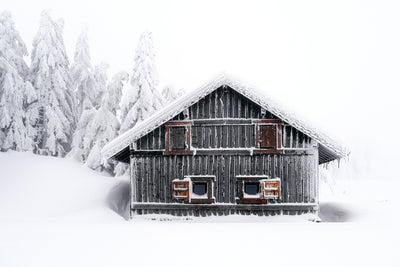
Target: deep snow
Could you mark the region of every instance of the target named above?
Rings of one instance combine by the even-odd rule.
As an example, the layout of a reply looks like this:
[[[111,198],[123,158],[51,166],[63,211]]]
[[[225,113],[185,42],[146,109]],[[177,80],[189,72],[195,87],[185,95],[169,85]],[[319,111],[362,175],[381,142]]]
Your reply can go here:
[[[324,172],[325,180],[331,181],[321,185],[321,223],[308,222],[306,217],[287,216],[261,217],[252,217],[231,216],[219,218],[190,218],[186,219],[167,217],[163,220],[152,220],[150,215],[129,222],[124,219],[129,190],[127,177],[114,178],[100,175],[72,160],[38,156],[27,153],[0,153],[0,266],[154,266],[177,266],[185,264],[191,266],[247,266],[264,264],[282,266],[400,266],[400,260],[398,256],[400,232],[398,228],[398,208],[400,197],[397,193],[400,182],[394,179],[334,179]]]

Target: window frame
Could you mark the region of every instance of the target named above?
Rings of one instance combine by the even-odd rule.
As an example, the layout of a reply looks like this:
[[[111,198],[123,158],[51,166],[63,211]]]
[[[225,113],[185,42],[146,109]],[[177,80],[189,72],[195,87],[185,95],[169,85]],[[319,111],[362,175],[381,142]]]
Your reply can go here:
[[[252,153],[261,154],[282,154],[283,152],[282,141],[282,126],[283,122],[281,120],[277,119],[269,119],[265,120],[252,120],[255,125],[255,148]],[[275,144],[276,144],[275,148],[262,148],[261,145],[261,126],[265,126],[266,125],[271,125],[275,126],[276,140]]]
[[[191,155],[194,153],[191,149],[191,126],[193,126],[193,121],[171,121],[164,123],[165,129],[165,138],[166,138],[164,155]],[[185,127],[186,131],[185,142],[187,147],[183,150],[172,150],[171,147],[170,128],[172,127]]]
[[[210,204],[215,203],[214,188],[214,184],[216,177],[215,175],[187,175],[189,176],[185,176],[182,180],[178,179],[174,179],[172,184],[173,188],[173,199],[178,199],[176,200],[183,199],[184,204],[185,203],[192,204]],[[175,197],[174,185],[174,181],[175,182],[179,183],[184,182],[188,183],[188,197],[182,198],[184,197]],[[197,196],[194,192],[194,184],[196,184],[197,183],[205,183],[207,184],[206,193],[207,197],[205,198],[202,196]]]
[[[237,187],[236,194],[237,192],[236,203],[239,204],[267,204],[270,200],[276,201],[280,199],[281,193],[281,178],[275,178],[271,179],[269,175],[236,175],[236,189]],[[249,195],[245,193],[245,183],[259,183],[258,192],[256,195]],[[274,183],[280,186],[278,188],[265,188],[265,183],[269,184]],[[265,192],[269,193],[272,191],[276,192],[275,196],[270,195]]]

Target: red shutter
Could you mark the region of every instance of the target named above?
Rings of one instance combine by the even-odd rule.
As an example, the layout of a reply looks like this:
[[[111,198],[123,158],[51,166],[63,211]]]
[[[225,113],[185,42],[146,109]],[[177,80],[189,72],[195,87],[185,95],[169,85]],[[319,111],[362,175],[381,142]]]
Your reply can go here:
[[[269,149],[275,149],[276,147],[276,139],[277,141],[276,134],[276,125],[260,125],[260,148]]]
[[[189,181],[174,181],[172,182],[173,192],[173,198],[176,199],[182,199],[186,202],[190,201],[189,200],[189,195],[190,185]]]
[[[264,199],[279,199],[280,197],[280,192],[281,186],[279,177],[275,179],[269,180],[263,180],[262,183],[262,195]]]

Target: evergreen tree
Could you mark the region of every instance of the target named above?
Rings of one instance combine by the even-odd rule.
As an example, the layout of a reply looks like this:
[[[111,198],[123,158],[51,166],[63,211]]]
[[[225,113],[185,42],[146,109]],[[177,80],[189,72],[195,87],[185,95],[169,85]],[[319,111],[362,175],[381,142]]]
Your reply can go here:
[[[84,106],[89,106],[89,108],[93,107],[97,107],[100,101],[97,99],[98,95],[94,75],[94,70],[91,61],[88,43],[87,32],[85,28],[78,38],[76,45],[74,57],[74,61],[71,67],[71,74],[73,82],[73,90],[75,93],[77,105],[77,114],[79,118],[84,109]]]
[[[95,105],[94,105],[97,109],[100,106],[103,95],[107,89],[107,83],[108,77],[107,72],[109,67],[110,66],[106,63],[103,62],[95,66],[94,71],[94,76],[96,92],[96,98]]]
[[[177,91],[171,86],[167,86],[163,89],[162,94],[162,100],[165,105],[167,105],[171,103],[179,97],[183,95],[185,90],[181,89],[178,91]]]
[[[91,141],[85,141],[85,137],[90,130],[91,124],[94,118],[97,113],[99,107],[93,106],[93,102],[88,99],[89,98],[84,98],[83,107],[82,105],[83,110],[81,115],[76,129],[74,133],[72,144],[72,148],[68,156],[70,156],[81,162],[86,162],[87,158],[92,147]],[[96,99],[101,97],[99,96],[106,91],[107,83],[107,76],[106,72],[109,65],[102,63],[95,67],[94,82],[97,94]],[[119,106],[119,103],[116,104]]]
[[[155,56],[152,38],[152,34],[149,32],[144,32],[140,37],[138,45],[135,52],[133,72],[131,76],[130,83],[127,85],[126,92],[123,98],[121,108],[121,126],[120,135],[135,126],[139,122],[149,116],[162,106],[162,97],[156,88],[158,84],[158,76],[155,64]],[[120,163],[116,166],[115,171],[116,175],[122,175],[126,172],[128,168],[127,164]]]
[[[32,150],[33,146],[33,138],[34,134],[30,118],[32,114],[31,109],[32,104],[36,101],[36,96],[35,91],[30,83],[26,80],[29,69],[23,58],[27,53],[26,46],[14,26],[10,12],[2,12],[0,15],[0,150],[5,151],[11,149],[19,151]]]
[[[117,109],[119,109],[119,104],[121,99],[124,83],[128,81],[129,75],[125,72],[121,72],[114,75],[107,87],[107,89],[102,99],[101,105],[94,116],[93,120],[92,120],[84,137],[84,149],[90,151],[87,158],[86,166],[98,171],[105,171],[113,175],[114,168],[114,164],[102,160],[100,152],[104,145],[114,139],[118,135],[120,124],[117,118]]]
[[[76,108],[71,87],[71,78],[69,72],[69,64],[63,40],[63,21],[54,22],[47,12],[42,12],[39,29],[33,41],[33,48],[31,56],[31,78],[38,95],[38,119],[36,124],[37,132],[36,140],[37,144],[36,152],[42,154],[49,154],[55,156],[64,156],[70,149],[72,136],[76,123]]]
[[[122,120],[121,133],[122,133],[133,127],[136,123],[143,120],[161,107],[162,103],[160,94],[157,89],[158,81],[156,67],[154,61],[155,55],[152,40],[152,35],[150,32],[146,32],[141,35],[134,59],[134,66],[132,76],[125,95],[122,102],[121,113]]]

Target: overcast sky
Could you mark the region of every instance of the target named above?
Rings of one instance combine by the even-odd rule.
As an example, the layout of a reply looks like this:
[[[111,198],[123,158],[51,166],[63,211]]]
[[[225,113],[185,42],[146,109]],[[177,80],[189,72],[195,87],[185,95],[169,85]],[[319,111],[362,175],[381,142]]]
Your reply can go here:
[[[104,61],[110,64],[110,73],[120,70],[132,71],[133,57],[140,33],[146,30],[152,31],[161,86],[167,85],[192,90],[222,71],[230,73],[268,93],[332,135],[341,139],[352,148],[367,143],[382,147],[388,145],[400,147],[399,138],[390,139],[386,137],[390,132],[397,133],[399,129],[398,122],[393,127],[394,114],[398,114],[398,100],[400,64],[400,1],[215,1],[127,1],[37,0],[33,1],[3,0],[0,8],[11,11],[17,28],[30,49],[33,38],[37,30],[41,11],[46,8],[54,18],[63,18],[65,22],[65,41],[71,62],[76,39],[83,26],[88,26],[91,53],[94,64]]]

